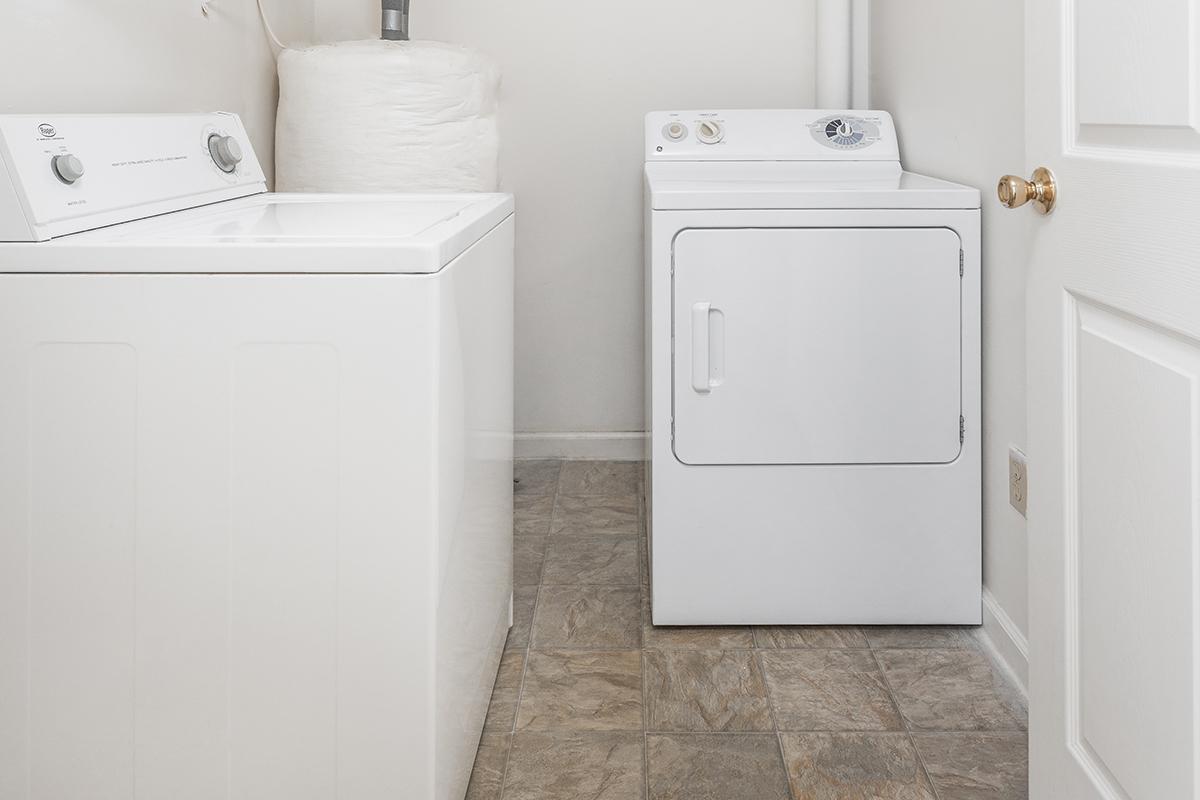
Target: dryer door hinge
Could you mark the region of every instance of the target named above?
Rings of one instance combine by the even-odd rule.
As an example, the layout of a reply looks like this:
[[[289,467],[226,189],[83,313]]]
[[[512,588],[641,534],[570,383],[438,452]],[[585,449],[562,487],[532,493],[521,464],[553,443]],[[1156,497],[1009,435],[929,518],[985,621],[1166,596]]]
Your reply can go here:
[[[965,417],[960,415],[959,423],[960,431],[960,446],[965,440]]]
[[[964,276],[965,262],[965,252],[960,249],[959,266],[960,279]]]

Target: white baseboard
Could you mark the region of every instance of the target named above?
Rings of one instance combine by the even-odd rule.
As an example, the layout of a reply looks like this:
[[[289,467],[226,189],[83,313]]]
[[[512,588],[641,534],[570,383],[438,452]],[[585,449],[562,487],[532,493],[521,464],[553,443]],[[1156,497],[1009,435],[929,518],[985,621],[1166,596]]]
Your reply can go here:
[[[1028,642],[1025,636],[990,591],[984,587],[983,592],[983,627],[980,637],[981,641],[1001,667],[1008,672],[1010,678],[1027,700],[1028,696],[1029,665]]]
[[[644,460],[646,453],[647,435],[643,432],[605,432],[595,433],[573,432],[557,432],[553,433],[515,433],[514,451],[516,459],[556,459],[633,461]]]

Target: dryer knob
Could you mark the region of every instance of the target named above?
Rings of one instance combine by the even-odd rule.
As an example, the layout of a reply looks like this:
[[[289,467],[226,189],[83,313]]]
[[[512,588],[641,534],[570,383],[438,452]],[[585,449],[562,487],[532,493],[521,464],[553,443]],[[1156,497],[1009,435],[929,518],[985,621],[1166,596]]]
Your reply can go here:
[[[697,127],[696,133],[697,137],[702,143],[711,145],[716,144],[723,140],[725,133],[722,124],[714,120],[703,120]]]
[[[670,141],[679,141],[685,138],[687,134],[687,128],[682,123],[676,122],[672,122],[664,127],[664,134]]]

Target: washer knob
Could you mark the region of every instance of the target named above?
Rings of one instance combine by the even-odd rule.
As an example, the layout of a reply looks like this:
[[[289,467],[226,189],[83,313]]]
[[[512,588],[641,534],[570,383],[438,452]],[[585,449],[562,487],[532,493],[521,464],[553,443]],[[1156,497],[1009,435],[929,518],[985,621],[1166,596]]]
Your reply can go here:
[[[664,133],[667,138],[673,141],[681,141],[687,134],[687,128],[681,122],[670,122],[664,129]]]
[[[697,137],[703,144],[716,144],[723,140],[725,133],[723,127],[719,122],[712,120],[704,120],[697,126]]]
[[[52,160],[52,169],[59,180],[68,185],[75,184],[85,173],[85,168],[80,159],[71,154],[57,155]]]
[[[243,159],[243,152],[236,139],[230,136],[218,134],[212,134],[208,140],[208,147],[211,157],[218,168],[227,173],[232,173]]]

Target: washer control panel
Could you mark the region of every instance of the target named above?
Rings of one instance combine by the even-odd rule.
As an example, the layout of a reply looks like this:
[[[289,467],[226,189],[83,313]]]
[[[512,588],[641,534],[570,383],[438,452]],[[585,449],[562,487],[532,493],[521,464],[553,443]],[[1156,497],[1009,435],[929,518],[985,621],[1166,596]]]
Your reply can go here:
[[[646,161],[880,161],[899,162],[899,155],[894,126],[889,114],[877,111],[782,110],[735,110],[731,111],[674,111],[652,112],[646,119]]]
[[[265,178],[252,149],[245,129],[237,115],[224,113],[191,114],[43,115],[0,115],[0,241],[36,241],[265,191]]]
[[[880,140],[880,131],[877,122],[869,119],[848,114],[838,114],[829,116],[818,120],[809,126],[810,132],[817,142],[827,147],[838,150],[859,150],[872,146]]]

